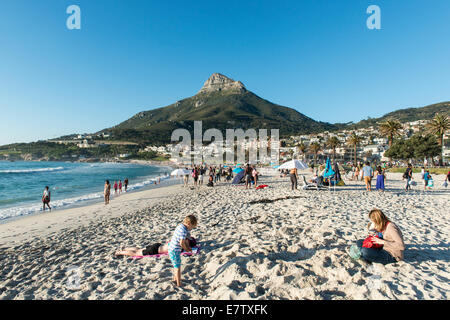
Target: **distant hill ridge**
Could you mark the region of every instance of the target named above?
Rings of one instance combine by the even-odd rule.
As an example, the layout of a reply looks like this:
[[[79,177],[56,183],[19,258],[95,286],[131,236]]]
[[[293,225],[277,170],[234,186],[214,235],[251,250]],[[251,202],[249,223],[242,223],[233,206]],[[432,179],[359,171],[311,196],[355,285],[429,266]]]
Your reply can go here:
[[[424,107],[414,108],[409,108],[397,110],[386,114],[384,116],[377,118],[373,118],[360,121],[352,125],[358,127],[367,127],[385,121],[389,119],[395,119],[403,123],[408,122],[413,122],[419,120],[429,120],[433,118],[436,113],[445,114],[450,116],[450,101],[429,105]]]

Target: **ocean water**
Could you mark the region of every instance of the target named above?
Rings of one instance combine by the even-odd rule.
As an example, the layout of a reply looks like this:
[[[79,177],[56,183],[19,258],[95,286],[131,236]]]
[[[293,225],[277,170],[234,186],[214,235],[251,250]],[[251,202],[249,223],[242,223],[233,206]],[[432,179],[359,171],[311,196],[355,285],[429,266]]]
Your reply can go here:
[[[123,163],[82,163],[60,162],[18,162],[0,161],[0,222],[16,217],[42,212],[42,196],[45,186],[49,186],[51,193],[50,207],[59,209],[96,200],[101,201],[103,197],[103,191],[105,180],[109,180],[111,184],[111,199],[114,199],[114,181],[122,180],[122,185],[125,178],[129,179],[128,192],[150,186],[159,178],[163,182],[170,177],[165,175],[170,173],[170,167],[165,167]]]

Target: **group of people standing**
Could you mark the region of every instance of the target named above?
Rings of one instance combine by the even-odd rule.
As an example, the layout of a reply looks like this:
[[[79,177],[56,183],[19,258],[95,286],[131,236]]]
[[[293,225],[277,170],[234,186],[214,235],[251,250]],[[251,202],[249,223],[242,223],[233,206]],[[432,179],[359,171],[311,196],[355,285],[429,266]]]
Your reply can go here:
[[[421,169],[421,177],[423,181],[424,179],[424,190],[430,189],[434,187],[434,182],[429,170],[427,169],[423,166]],[[407,180],[406,181],[405,191],[411,190],[411,185],[413,185],[413,171],[412,164],[408,164],[408,165],[403,175],[403,179]],[[444,186],[448,185],[447,181],[449,181],[450,183],[450,171],[449,171],[444,182]]]
[[[363,166],[361,170],[362,174],[362,177],[365,183],[365,186],[367,191],[371,191],[372,189],[372,179],[376,179],[376,190],[380,191],[384,191],[385,189],[385,184],[386,178],[385,169],[380,166],[378,166],[377,165],[375,173],[374,171],[370,165],[370,162],[366,162],[364,166]]]
[[[123,185],[122,185],[122,181],[120,179],[118,184],[117,181],[115,181],[113,187],[116,195],[120,194],[122,191],[122,186],[124,187],[125,192],[127,192],[127,190],[129,182],[128,178],[125,178],[124,181]],[[109,204],[111,191],[111,185],[108,179],[105,181],[104,190],[104,195],[105,205]]]
[[[222,165],[217,166],[198,165],[200,166],[195,166],[190,170],[190,174],[192,177],[194,182],[194,186],[203,186],[203,181],[205,176],[208,175],[208,182],[206,186],[213,187],[216,182],[221,181],[222,177],[229,181],[230,181],[233,176],[232,168],[230,167],[226,168]],[[189,175],[184,175],[183,184],[184,188],[188,186],[189,179]],[[188,167],[184,169],[189,171]]]
[[[368,161],[363,165],[359,164],[356,165],[352,165],[352,175],[351,180],[358,181],[360,177],[362,179],[360,180],[365,182],[366,190],[371,192],[372,188],[372,179],[376,179],[376,190],[380,191],[384,191],[385,189],[386,174],[385,171],[386,168],[384,164],[377,166],[375,172]]]

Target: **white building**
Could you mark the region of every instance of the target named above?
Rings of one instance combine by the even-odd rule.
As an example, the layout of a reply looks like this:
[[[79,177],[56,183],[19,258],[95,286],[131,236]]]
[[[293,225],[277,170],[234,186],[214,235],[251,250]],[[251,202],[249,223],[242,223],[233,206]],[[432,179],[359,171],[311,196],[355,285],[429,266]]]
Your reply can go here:
[[[83,142],[82,142],[76,145],[80,148],[87,148],[96,147],[95,142],[88,140],[89,139],[84,139]]]

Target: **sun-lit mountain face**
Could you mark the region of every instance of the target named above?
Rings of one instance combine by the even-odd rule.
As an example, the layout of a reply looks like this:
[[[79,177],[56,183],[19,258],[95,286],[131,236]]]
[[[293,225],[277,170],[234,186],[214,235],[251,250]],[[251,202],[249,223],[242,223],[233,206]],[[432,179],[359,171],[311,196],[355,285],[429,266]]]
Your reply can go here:
[[[153,139],[169,142],[173,129],[180,128],[193,129],[193,121],[202,121],[204,130],[211,128],[216,128],[220,130],[241,128],[246,129],[250,128],[259,129],[280,129],[280,135],[315,132],[332,129],[332,125],[314,120],[293,109],[275,104],[259,97],[247,89],[242,82],[231,79],[219,73],[213,73],[197,94],[191,97],[176,102],[168,106],[138,113],[138,114],[114,127],[107,130],[118,136],[130,138],[133,134],[141,137],[148,136],[149,142]]]

